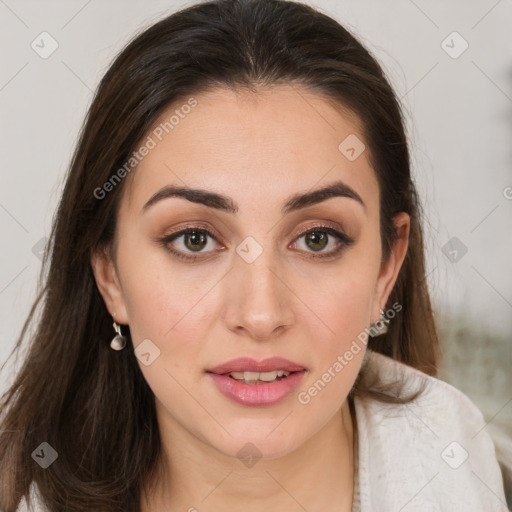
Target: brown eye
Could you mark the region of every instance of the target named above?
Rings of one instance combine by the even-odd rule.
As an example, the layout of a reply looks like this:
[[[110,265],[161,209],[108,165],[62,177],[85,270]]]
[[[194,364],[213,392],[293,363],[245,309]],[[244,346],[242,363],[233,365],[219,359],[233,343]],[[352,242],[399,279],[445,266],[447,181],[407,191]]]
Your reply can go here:
[[[206,246],[207,238],[203,232],[193,231],[183,234],[185,247],[193,251],[200,251]]]
[[[325,232],[319,231],[311,231],[305,235],[305,241],[306,245],[315,251],[319,251],[323,249],[327,246],[328,242],[328,236]]]
[[[343,233],[336,230],[328,226],[317,226],[301,234],[296,240],[293,245],[300,250],[309,254],[311,258],[324,258],[333,257],[340,253],[344,248],[352,244],[355,241]],[[329,245],[331,248],[329,251]]]
[[[212,253],[218,239],[209,231],[205,229],[196,227],[190,227],[160,239],[160,242],[168,252],[182,259],[188,259],[192,261],[199,257],[193,254],[201,255],[200,254]],[[213,241],[210,244],[210,239]]]

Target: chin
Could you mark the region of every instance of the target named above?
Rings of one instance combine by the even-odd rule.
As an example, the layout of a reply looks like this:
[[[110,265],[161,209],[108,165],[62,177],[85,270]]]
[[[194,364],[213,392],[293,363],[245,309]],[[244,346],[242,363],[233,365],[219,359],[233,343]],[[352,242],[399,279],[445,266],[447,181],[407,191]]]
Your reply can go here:
[[[285,432],[273,430],[280,421],[273,421],[272,428],[262,430],[261,428],[254,427],[253,429],[245,428],[244,431],[238,433],[231,430],[232,438],[227,434],[223,436],[222,440],[217,437],[211,440],[211,445],[218,451],[229,457],[237,458],[248,466],[258,460],[270,460],[279,458],[287,455],[295,450],[305,441],[303,431],[300,439],[289,431]]]

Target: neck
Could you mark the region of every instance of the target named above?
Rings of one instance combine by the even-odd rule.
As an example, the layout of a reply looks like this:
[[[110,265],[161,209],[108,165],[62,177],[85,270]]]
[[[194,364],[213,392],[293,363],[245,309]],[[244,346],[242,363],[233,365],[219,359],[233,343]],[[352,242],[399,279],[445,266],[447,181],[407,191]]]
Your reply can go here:
[[[238,458],[227,456],[200,441],[190,433],[184,430],[171,432],[169,436],[161,436],[163,450],[158,470],[148,492],[148,499],[143,501],[141,512],[160,512],[174,510],[209,512],[228,509],[254,512],[264,510],[271,512],[285,510],[292,512],[316,511],[329,512],[350,511],[352,506],[354,474],[354,426],[348,401],[346,399],[339,412],[311,438],[291,452],[281,457],[270,459],[263,458],[251,467],[245,467]]]

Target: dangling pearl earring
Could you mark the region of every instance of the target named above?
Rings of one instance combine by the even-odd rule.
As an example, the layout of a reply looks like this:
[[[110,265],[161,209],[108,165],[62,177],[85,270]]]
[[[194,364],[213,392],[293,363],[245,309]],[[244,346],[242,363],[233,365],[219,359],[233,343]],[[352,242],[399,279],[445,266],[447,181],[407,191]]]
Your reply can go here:
[[[111,341],[110,345],[113,350],[119,351],[125,348],[126,344],[126,338],[122,335],[120,326],[116,323],[114,319],[113,327],[116,333],[117,333],[115,337]],[[115,317],[115,313],[114,312],[113,317],[113,318]]]

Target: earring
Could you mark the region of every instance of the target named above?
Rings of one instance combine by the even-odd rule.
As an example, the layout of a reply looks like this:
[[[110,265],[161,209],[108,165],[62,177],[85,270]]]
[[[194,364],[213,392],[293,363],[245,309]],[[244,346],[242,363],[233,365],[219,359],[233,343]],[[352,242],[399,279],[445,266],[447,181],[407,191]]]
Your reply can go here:
[[[388,327],[390,320],[385,316],[385,312],[380,308],[380,318],[378,321],[371,325],[369,329],[371,337],[375,337],[379,336],[388,332]]]
[[[126,340],[125,336],[122,335],[120,326],[114,320],[113,327],[116,333],[117,333],[115,337],[111,341],[110,345],[113,350],[119,351],[125,348],[126,344]],[[115,315],[114,313],[113,318]]]

